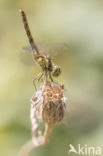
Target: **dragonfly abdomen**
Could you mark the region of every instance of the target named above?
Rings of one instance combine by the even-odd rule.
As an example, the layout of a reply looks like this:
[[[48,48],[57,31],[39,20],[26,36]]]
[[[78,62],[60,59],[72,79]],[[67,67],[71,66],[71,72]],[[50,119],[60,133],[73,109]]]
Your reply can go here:
[[[23,10],[21,9],[20,8],[20,13],[22,17],[22,19],[26,33],[29,40],[29,42],[31,46],[33,53],[35,49],[35,51],[36,51],[39,56],[39,52],[40,53],[38,48],[35,43],[30,30],[26,16]]]

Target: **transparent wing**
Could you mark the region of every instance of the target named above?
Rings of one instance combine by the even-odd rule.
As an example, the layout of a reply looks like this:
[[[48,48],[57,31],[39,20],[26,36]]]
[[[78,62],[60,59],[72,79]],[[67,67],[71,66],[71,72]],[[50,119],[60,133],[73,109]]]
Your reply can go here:
[[[22,48],[22,49],[19,55],[20,61],[24,64],[29,66],[30,64],[30,66],[35,64],[35,61],[33,59],[30,47],[29,46],[27,47]]]
[[[51,56],[52,57],[54,57],[60,53],[63,52],[67,51],[68,47],[68,45],[67,44],[59,43],[55,44],[57,43],[47,44],[39,43],[38,46],[40,50],[40,52],[43,52]]]
[[[48,44],[38,43],[37,45],[41,53],[47,54],[52,57],[54,58],[56,55],[62,52],[64,53],[65,52],[68,50],[68,45],[66,44],[61,43],[59,44],[54,43],[56,44],[52,43],[54,44]],[[33,65],[34,63],[31,52],[31,50],[30,46],[25,46],[27,47],[23,47],[21,52],[20,55],[20,59],[23,64],[28,65]]]

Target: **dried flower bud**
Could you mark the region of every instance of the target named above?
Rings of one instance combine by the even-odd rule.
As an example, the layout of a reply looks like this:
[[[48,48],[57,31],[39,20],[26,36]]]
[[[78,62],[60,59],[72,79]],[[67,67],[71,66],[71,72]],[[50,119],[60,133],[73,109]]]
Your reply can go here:
[[[64,115],[66,99],[63,94],[64,92],[64,87],[58,84],[59,85],[51,85],[51,83],[49,82],[45,83],[43,83],[40,87],[38,91],[34,94],[31,100],[32,104],[31,105],[31,118],[32,128],[32,132],[34,132],[36,131],[38,126],[37,124],[38,120],[39,122],[41,121],[46,124],[53,125],[59,122],[63,119]]]

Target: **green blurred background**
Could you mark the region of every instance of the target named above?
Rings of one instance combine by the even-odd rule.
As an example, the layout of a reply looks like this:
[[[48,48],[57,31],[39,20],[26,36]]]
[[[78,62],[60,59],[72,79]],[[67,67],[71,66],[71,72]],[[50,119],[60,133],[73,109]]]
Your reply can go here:
[[[23,8],[27,15],[30,26],[34,37],[37,42],[48,43],[64,43],[68,45],[68,50],[57,55],[54,61],[62,67],[62,74],[57,81],[62,84],[65,83],[65,94],[68,99],[66,115],[63,122],[59,125],[55,126],[49,139],[49,143],[33,151],[31,155],[40,156],[69,156],[67,155],[74,156],[73,154],[68,154],[69,144],[73,144],[76,148],[78,144],[92,146],[102,146],[103,142],[103,1],[101,0],[32,0],[28,1],[22,0],[0,0],[0,72],[0,143],[0,156],[16,156],[23,144],[31,139],[31,126],[29,117],[30,103],[30,99],[34,92],[33,79],[39,72],[40,68],[34,65],[26,65],[21,61],[20,54],[22,47],[28,45],[28,40],[25,34],[19,13],[19,9]]]

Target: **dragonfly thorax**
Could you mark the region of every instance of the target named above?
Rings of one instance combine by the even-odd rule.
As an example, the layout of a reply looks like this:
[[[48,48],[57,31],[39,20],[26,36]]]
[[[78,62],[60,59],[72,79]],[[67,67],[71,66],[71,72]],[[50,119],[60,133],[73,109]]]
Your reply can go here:
[[[51,58],[48,56],[44,55],[40,54],[42,55],[38,55],[36,59],[38,64],[39,64],[44,71],[52,71],[52,65]]]

